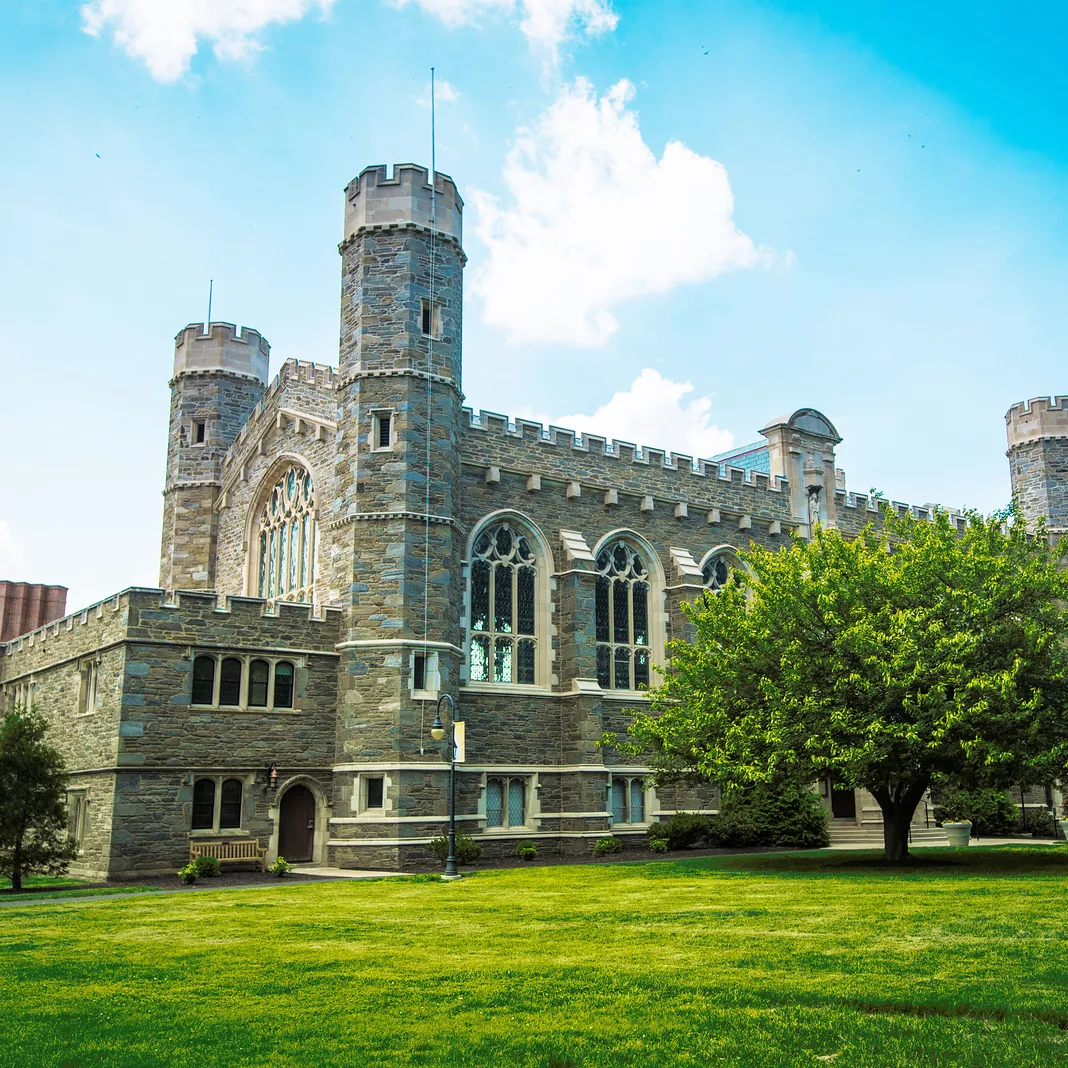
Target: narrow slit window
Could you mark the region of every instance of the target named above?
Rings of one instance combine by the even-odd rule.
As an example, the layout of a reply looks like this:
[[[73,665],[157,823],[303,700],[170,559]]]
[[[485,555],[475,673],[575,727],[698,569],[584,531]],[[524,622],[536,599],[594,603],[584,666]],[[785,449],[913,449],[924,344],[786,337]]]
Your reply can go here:
[[[365,778],[366,788],[366,803],[365,807],[369,809],[379,809],[383,808],[384,802],[384,778],[379,776]]]
[[[205,444],[206,440],[206,422],[203,420],[197,420],[193,422],[193,443],[200,445]]]
[[[414,658],[413,677],[413,688],[418,691],[422,691],[426,689],[426,657],[422,654],[416,654]]]
[[[441,336],[441,308],[439,303],[424,298],[421,302],[421,333],[426,337],[438,340]]]
[[[391,413],[379,413],[376,417],[376,433],[375,437],[377,449],[381,450],[390,449],[392,442],[391,434],[392,430],[392,420]]]

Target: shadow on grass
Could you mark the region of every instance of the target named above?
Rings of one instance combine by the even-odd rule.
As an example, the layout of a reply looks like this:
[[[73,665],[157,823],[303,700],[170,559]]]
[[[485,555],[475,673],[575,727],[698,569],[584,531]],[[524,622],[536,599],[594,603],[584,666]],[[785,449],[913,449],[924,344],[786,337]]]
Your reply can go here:
[[[668,865],[678,871],[705,871],[709,873],[760,873],[811,876],[881,875],[899,877],[903,875],[924,875],[972,877],[1039,875],[1063,876],[1068,874],[1068,847],[1049,847],[996,846],[992,847],[972,847],[965,851],[926,848],[913,854],[904,862],[889,862],[878,852],[823,851],[806,853],[783,853],[686,859],[679,858]]]

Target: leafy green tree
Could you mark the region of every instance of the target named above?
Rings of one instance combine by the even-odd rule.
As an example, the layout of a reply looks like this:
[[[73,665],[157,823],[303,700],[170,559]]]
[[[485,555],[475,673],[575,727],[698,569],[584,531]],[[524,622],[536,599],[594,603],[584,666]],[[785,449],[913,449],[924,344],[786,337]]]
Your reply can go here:
[[[17,709],[5,715],[0,725],[0,874],[9,877],[14,891],[21,891],[24,876],[35,874],[62,875],[78,851],[76,844],[67,840],[67,815],[65,799],[67,776],[61,755],[45,741],[46,725],[40,716]]]
[[[731,787],[789,779],[799,783],[829,776],[844,786],[869,790],[882,808],[886,859],[899,862],[908,856],[908,830],[915,809],[935,774],[948,774],[964,787],[1001,787],[1014,782],[1051,782],[1062,774],[1068,761],[1068,616],[1057,603],[1068,601],[1068,574],[1062,568],[1068,544],[1055,549],[1042,531],[1029,537],[1022,525],[972,515],[963,533],[940,511],[930,523],[885,513],[851,541],[834,529],[818,529],[810,542],[797,539],[781,552],[756,548],[742,555],[749,572],[737,583],[686,608],[695,633],[692,642],[673,641],[663,684],[650,691],[649,711],[637,715],[623,748],[645,754],[662,776],[699,777]]]

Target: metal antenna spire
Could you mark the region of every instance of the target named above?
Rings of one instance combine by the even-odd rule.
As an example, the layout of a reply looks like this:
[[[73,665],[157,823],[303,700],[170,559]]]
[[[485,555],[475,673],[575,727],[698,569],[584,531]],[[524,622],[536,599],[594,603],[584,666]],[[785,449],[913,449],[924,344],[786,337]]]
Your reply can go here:
[[[431,66],[431,90],[430,94],[431,112],[431,226],[436,222],[436,113],[435,68]]]
[[[205,335],[210,333],[211,314],[213,290],[213,279],[209,279],[209,293],[207,317],[204,331]]]

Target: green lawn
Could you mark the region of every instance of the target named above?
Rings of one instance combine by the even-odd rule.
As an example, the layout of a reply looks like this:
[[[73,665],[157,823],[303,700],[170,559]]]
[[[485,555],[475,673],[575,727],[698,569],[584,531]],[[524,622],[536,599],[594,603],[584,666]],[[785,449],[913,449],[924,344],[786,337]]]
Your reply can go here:
[[[194,1064],[285,1068],[296,1065],[688,1065],[979,1066],[1068,1064],[1068,932],[1064,909],[1068,848],[1013,847],[960,854],[925,849],[916,868],[891,873],[855,853],[773,855],[486,872],[453,884],[415,880],[297,884],[274,890],[215,890],[112,901],[80,901],[0,910],[0,1047],[3,1063],[74,1068]]]
[[[23,880],[23,892],[16,895],[10,894],[11,884],[9,879],[0,878],[0,907],[6,901],[26,899],[30,900],[46,898],[128,893],[157,890],[155,886],[142,886],[130,884],[113,885],[106,887],[95,887],[83,880],[65,877],[31,876]]]

